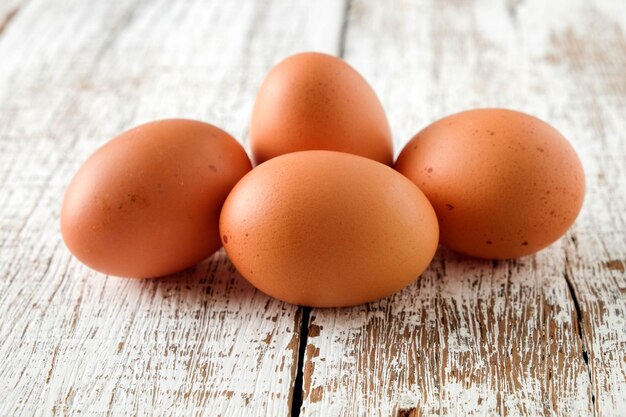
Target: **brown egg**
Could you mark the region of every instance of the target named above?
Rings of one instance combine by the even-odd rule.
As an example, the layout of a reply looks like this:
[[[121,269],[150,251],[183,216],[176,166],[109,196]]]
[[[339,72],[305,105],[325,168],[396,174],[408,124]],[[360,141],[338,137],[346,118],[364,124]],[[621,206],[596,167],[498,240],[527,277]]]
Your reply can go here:
[[[439,219],[441,244],[451,249],[481,258],[496,259],[514,258],[532,254],[559,239],[574,222],[582,206],[585,189],[583,168],[573,148],[559,132],[541,120],[523,113],[502,109],[476,109],[448,116],[432,124],[417,134],[404,148],[396,163],[396,169],[420,187],[432,204]]]
[[[275,66],[264,81],[258,93],[254,107],[250,129],[250,143],[254,159],[258,164],[284,153],[307,150],[332,150],[360,155],[390,165],[393,161],[393,148],[389,124],[381,104],[373,90],[359,73],[339,58],[319,53],[302,53],[290,57]]]
[[[209,256],[220,247],[218,226],[220,209],[227,195],[238,180],[252,168],[244,149],[227,133],[209,124],[191,120],[173,119],[153,122],[129,130],[107,143],[89,158],[76,174],[66,192],[61,214],[61,228],[64,240],[70,250],[79,260],[95,270],[112,275],[141,278],[156,277],[182,270]]]
[[[407,179],[387,166],[359,156],[329,151],[304,151],[277,157],[255,168],[237,184],[225,202],[220,219],[220,231],[226,252],[241,274],[263,292],[290,303],[318,307],[345,306],[367,302],[389,295],[414,281],[429,264],[437,248],[438,228],[434,211],[422,192]]]

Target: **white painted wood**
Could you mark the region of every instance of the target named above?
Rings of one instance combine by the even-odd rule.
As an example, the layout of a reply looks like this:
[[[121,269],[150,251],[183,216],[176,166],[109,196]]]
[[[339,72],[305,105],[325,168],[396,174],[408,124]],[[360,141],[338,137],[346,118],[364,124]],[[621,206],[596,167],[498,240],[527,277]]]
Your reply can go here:
[[[312,311],[304,375],[303,416],[492,416],[626,416],[626,132],[626,3],[606,1],[488,1],[458,2],[401,1],[392,3],[352,0],[344,56],[371,82],[387,109],[398,149],[422,127],[442,116],[471,107],[502,106],[529,112],[551,123],[570,139],[582,158],[588,181],[588,191],[582,215],[566,237],[541,253],[517,261],[493,263],[469,259],[441,249],[428,271],[412,286],[385,300],[356,308]],[[576,306],[572,294],[580,306],[580,336]]]
[[[436,264],[413,286],[384,301],[352,309],[314,311],[310,328],[315,336],[309,338],[304,388],[307,393],[302,415],[370,415],[379,416],[414,415],[474,416],[479,415],[591,415],[590,386],[575,325],[575,312],[569,303],[567,286],[561,280],[565,259],[554,260],[547,255],[538,260],[493,266],[487,262],[458,257],[448,252],[438,254]]]
[[[288,416],[296,365],[300,314],[298,309],[258,293],[237,274],[222,252],[184,274],[156,280],[140,281],[107,277],[90,271],[71,257],[61,241],[58,220],[63,191],[80,164],[103,142],[128,127],[159,117],[188,117],[209,121],[245,141],[248,120],[256,90],[269,67],[287,55],[302,50],[335,51],[343,6],[333,1],[214,2],[177,0],[92,2],[31,0],[14,15],[0,38],[0,416],[65,415]],[[14,9],[3,2],[0,12]]]
[[[248,120],[257,88],[270,66],[289,54],[303,50],[340,51],[343,1],[204,2],[199,0],[87,2],[81,1],[7,0],[0,7],[0,59],[0,416],[61,415],[289,415],[296,364],[300,310],[262,295],[240,278],[222,252],[186,273],[153,281],[124,280],[96,274],[72,259],[60,240],[58,216],[63,191],[80,163],[104,141],[124,129],[151,119],[176,116],[202,119],[224,128],[245,144]],[[411,1],[383,2],[352,0],[345,46],[346,58],[371,82],[386,106],[398,149],[420,128],[443,115],[475,106],[506,106],[533,113],[561,129],[579,151],[588,176],[588,194],[582,215],[566,238],[537,255],[513,262],[493,263],[462,258],[442,249],[431,268],[414,285],[386,300],[353,308],[312,311],[304,368],[303,416],[410,416],[626,416],[626,90],[626,3],[617,1]]]

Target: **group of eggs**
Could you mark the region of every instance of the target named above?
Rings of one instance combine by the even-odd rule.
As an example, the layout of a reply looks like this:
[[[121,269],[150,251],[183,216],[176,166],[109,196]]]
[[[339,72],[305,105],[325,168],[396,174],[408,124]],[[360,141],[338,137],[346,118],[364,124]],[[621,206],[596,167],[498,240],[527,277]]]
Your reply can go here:
[[[304,53],[289,57],[271,70],[257,96],[250,128],[250,143],[255,169],[241,145],[223,130],[203,122],[180,119],[161,120],[136,127],[111,140],[90,157],[74,177],[66,193],[61,214],[61,230],[67,246],[76,257],[91,268],[112,275],[141,278],[161,276],[189,268],[222,247],[242,275],[261,291],[292,304],[323,307],[354,305],[384,297],[408,285],[428,267],[439,244],[468,255],[489,259],[515,258],[533,253],[556,241],[572,225],[581,208],[585,189],[583,169],[575,151],[563,136],[548,124],[524,113],[501,109],[476,109],[445,117],[422,130],[405,147],[394,164],[390,126],[377,96],[361,75],[339,58],[317,53]]]

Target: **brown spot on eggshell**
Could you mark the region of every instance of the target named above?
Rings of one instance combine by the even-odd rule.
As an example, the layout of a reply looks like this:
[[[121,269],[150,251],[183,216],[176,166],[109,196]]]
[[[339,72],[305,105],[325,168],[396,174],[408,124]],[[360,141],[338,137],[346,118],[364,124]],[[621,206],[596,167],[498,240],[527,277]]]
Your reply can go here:
[[[584,175],[581,163],[573,148],[558,131],[546,123],[527,114],[505,109],[476,109],[452,115],[431,124],[416,135],[401,152],[395,164],[396,169],[420,186],[438,212],[438,218],[447,220],[440,223],[441,231],[440,243],[448,248],[477,257],[503,259],[519,257],[533,253],[547,246],[562,236],[574,221],[582,205],[585,191]],[[419,167],[437,166],[437,175],[433,176]],[[458,207],[465,208],[450,215],[451,201]],[[485,234],[498,245],[485,245]],[[550,154],[550,158],[538,157],[538,153]],[[526,238],[524,246],[518,239],[520,235]],[[552,213],[550,209],[558,207],[558,213]]]
[[[237,270],[256,287],[265,293],[296,305],[323,307],[354,305],[384,297],[406,286],[420,275],[435,254],[438,238],[438,226],[434,210],[419,188],[393,169],[371,160],[346,153],[326,151],[306,151],[281,155],[258,166],[239,182],[226,200],[221,213],[220,230],[230,238],[224,247]],[[266,198],[271,189],[272,198]],[[249,233],[248,239],[240,238]]]
[[[251,169],[250,161],[240,144],[224,131],[207,123],[182,119],[171,119],[152,122],[127,131],[107,143],[93,154],[77,172],[66,192],[61,212],[61,228],[64,240],[71,252],[81,261],[90,267],[104,273],[124,277],[147,278],[165,275],[183,270],[206,258],[220,247],[220,236],[218,228],[219,210],[230,190],[241,177]],[[208,162],[217,167],[225,166],[220,173],[210,174],[206,168]]]
[[[372,88],[360,74],[340,58],[320,53],[301,53],[289,57],[272,68],[258,92],[254,106],[250,128],[250,144],[255,162],[259,164],[274,157],[287,153],[308,150],[328,150],[345,152],[363,156],[390,166],[393,159],[393,147],[390,128],[383,107]]]

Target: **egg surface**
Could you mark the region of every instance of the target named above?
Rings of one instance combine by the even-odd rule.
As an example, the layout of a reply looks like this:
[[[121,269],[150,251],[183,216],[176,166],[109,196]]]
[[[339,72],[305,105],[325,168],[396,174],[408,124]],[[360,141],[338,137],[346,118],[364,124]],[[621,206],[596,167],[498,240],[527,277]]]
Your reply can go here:
[[[255,168],[237,184],[225,202],[220,219],[220,230],[223,244],[230,258],[241,274],[260,290],[276,298],[295,304],[320,307],[347,306],[366,302],[387,296],[411,283],[425,270],[435,253],[438,239],[438,228],[435,213],[423,193],[410,181],[389,167],[374,161],[354,155],[329,151],[304,151],[279,156]]]
[[[440,243],[453,250],[477,257],[492,259],[516,258],[534,253],[559,239],[574,222],[582,206],[585,190],[584,172],[578,156],[567,140],[556,130],[545,122],[524,113],[503,109],[475,109],[452,115],[435,122],[418,133],[404,148],[395,165],[396,169],[418,185],[431,202],[437,214],[440,228]]]
[[[98,271],[116,276],[142,278],[156,277],[182,270],[209,256],[221,246],[218,227],[220,210],[227,195],[238,180],[252,168],[244,149],[227,133],[212,125],[192,120],[172,119],[153,122],[129,130],[105,144],[84,163],[72,180],[66,192],[61,213],[61,229],[66,245],[81,262]]]
[[[284,153],[307,150],[332,150],[356,154],[390,165],[393,161],[393,147],[390,128],[383,108],[374,91],[360,74],[340,58],[320,53],[301,53],[287,58],[272,69],[259,90],[254,107],[250,128],[250,143],[254,161],[258,164]]]

